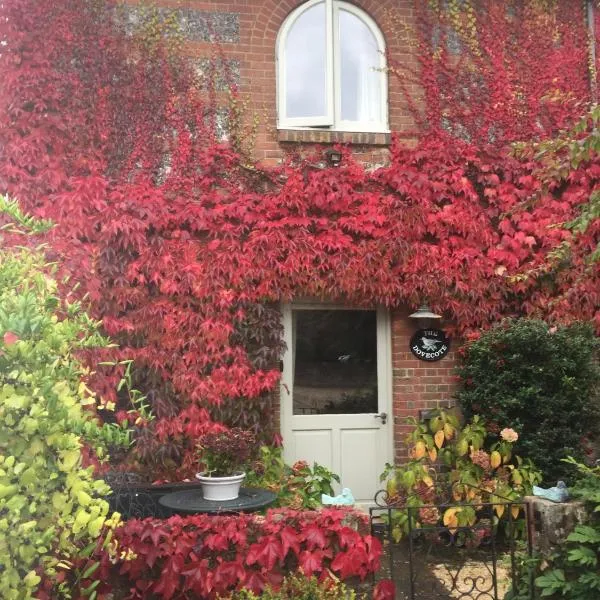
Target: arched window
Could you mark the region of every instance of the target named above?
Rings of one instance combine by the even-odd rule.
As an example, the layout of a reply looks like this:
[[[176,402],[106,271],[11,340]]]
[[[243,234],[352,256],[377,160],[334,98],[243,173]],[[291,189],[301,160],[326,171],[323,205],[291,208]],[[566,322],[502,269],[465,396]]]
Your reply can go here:
[[[278,78],[278,128],[315,127],[346,131],[387,131],[387,83],[384,39],[373,19],[355,6],[340,0],[310,0],[292,12],[281,27],[277,42]]]

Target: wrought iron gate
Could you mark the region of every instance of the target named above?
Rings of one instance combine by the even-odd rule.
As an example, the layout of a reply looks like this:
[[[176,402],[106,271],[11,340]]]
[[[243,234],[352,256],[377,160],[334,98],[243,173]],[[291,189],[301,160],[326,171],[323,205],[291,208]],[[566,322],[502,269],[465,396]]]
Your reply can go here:
[[[389,503],[386,492],[382,490],[375,496],[376,506],[370,509],[371,531],[385,541],[389,576],[396,583],[396,600],[507,600],[512,598],[520,600],[533,600],[533,573],[527,573],[521,559],[531,555],[531,543],[529,534],[527,508],[524,502],[505,499],[494,496],[492,501],[475,504],[452,501],[439,504]],[[460,522],[456,515],[469,510],[469,523]],[[490,497],[490,491],[471,488]]]

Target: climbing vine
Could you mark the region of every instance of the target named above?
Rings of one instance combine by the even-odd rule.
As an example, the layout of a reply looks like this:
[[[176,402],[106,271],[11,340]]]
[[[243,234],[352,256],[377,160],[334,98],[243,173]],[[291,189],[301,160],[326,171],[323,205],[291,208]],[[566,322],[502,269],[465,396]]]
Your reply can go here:
[[[421,132],[445,130],[484,149],[499,149],[512,142],[555,135],[582,113],[590,99],[590,71],[596,66],[591,63],[585,4],[559,1],[529,0],[525,2],[510,0],[491,1],[451,0],[445,1],[414,2],[415,24],[408,26],[404,17],[393,10],[388,11],[386,19],[403,44],[412,49],[412,60],[389,58],[392,71],[404,91],[406,105]]]
[[[600,327],[597,274],[585,270],[585,261],[571,260],[568,271],[544,269],[548,256],[574,235],[563,223],[575,219],[598,185],[598,160],[595,148],[551,186],[541,177],[536,152],[513,153],[512,141],[550,138],[584,112],[589,103],[586,33],[580,11],[564,12],[564,3],[487,2],[481,11],[469,3],[449,3],[450,13],[418,1],[414,45],[420,66],[411,75],[392,63],[392,69],[405,84],[406,102],[421,127],[416,145],[392,144],[388,166],[369,172],[344,147],[341,167],[323,168],[310,152],[288,158],[278,167],[267,169],[248,161],[242,125],[225,140],[216,129],[228,105],[212,86],[198,86],[189,59],[152,37],[151,52],[135,33],[125,31],[108,3],[71,0],[48,3],[20,0],[0,5],[0,35],[5,44],[0,57],[0,190],[20,200],[27,211],[58,223],[46,238],[65,275],[76,282],[107,334],[119,342],[110,359],[134,359],[133,386],[144,394],[156,418],[136,420],[137,445],[130,462],[174,477],[192,472],[194,439],[211,429],[215,418],[233,423],[243,413],[246,425],[265,432],[271,393],[280,378],[277,365],[282,349],[278,304],[298,296],[326,298],[358,305],[413,306],[425,297],[466,335],[506,315],[527,314],[563,321],[593,318]],[[120,375],[112,368],[99,366],[90,385],[123,410],[123,399],[113,391]],[[416,78],[424,100],[419,102],[408,93],[410,77]],[[567,292],[575,279],[581,282],[575,302]],[[589,229],[584,244],[597,244],[597,229]],[[460,53],[449,43],[455,30]],[[39,36],[40,22],[46,23],[47,36]],[[241,123],[236,112],[228,123]]]

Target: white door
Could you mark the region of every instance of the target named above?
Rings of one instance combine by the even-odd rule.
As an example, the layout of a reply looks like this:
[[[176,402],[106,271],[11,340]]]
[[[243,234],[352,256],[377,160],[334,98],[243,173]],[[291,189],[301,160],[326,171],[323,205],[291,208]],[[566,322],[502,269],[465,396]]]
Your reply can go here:
[[[393,422],[391,414],[391,347],[389,314],[384,310],[361,310],[326,305],[294,304],[284,306],[283,312],[286,352],[284,356],[281,392],[281,419],[285,459],[291,464],[298,460],[305,460],[311,465],[316,461],[340,475],[341,487],[349,487],[358,503],[369,504],[380,487],[379,476],[387,462],[391,462]]]

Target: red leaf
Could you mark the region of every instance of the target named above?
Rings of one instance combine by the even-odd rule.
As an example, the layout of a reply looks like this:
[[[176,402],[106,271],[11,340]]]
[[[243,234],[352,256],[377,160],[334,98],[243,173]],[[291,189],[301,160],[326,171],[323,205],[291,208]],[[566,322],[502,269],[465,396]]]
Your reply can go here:
[[[362,578],[367,574],[369,558],[363,543],[352,545],[347,552],[339,552],[335,557],[331,564],[332,570],[339,572],[341,578],[344,579],[354,575],[358,575]]]
[[[168,600],[173,597],[180,585],[179,578],[183,564],[183,557],[179,555],[172,555],[165,563],[160,574],[158,581],[153,591]]]
[[[348,547],[353,545],[356,541],[360,539],[360,535],[354,530],[349,527],[344,527],[338,532],[340,547]]]
[[[239,582],[244,580],[245,576],[245,570],[242,564],[241,561],[232,561],[222,563],[215,568],[214,575],[214,581],[215,587],[219,592],[223,592],[234,586]]]
[[[249,589],[256,594],[260,594],[266,585],[266,580],[264,576],[260,573],[253,570],[247,577],[243,586]]]
[[[187,568],[181,573],[185,578],[185,584],[186,589],[192,589],[200,596],[204,596],[210,593],[214,588],[214,571],[208,568],[209,561],[206,559],[199,561],[195,561],[189,564]]]
[[[246,559],[246,563],[250,565],[257,563],[271,570],[279,560],[283,560],[284,556],[283,548],[281,542],[272,536],[266,536],[260,541],[250,546]]]
[[[287,526],[282,529],[280,533],[282,544],[282,554],[284,558],[290,548],[291,548],[297,556],[300,552],[300,540],[298,534],[291,526]]]
[[[387,579],[378,582],[373,592],[373,600],[394,600],[395,596],[395,585],[391,579]]]
[[[206,536],[205,541],[206,546],[212,550],[219,550],[223,551],[228,549],[229,545],[228,539],[225,535],[219,534],[211,534]]]
[[[316,548],[314,547],[324,548],[327,544],[327,540],[325,535],[322,529],[318,525],[312,524],[305,528],[303,537],[309,548]]]
[[[148,524],[143,532],[141,533],[140,538],[143,541],[150,538],[153,544],[157,546],[163,533],[162,528],[153,523],[143,522]]]
[[[307,577],[311,576],[315,573],[319,573],[323,567],[323,552],[319,550],[316,550],[312,552],[305,550],[299,556],[299,566]]]

